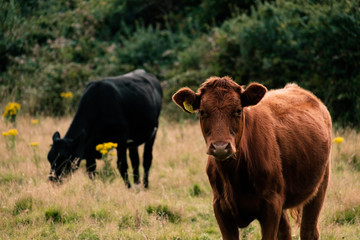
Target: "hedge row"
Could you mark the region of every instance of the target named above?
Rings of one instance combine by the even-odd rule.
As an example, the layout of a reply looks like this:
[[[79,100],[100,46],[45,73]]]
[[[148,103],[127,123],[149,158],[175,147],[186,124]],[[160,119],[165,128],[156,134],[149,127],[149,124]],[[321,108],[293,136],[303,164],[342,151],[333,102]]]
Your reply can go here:
[[[33,114],[61,115],[74,110],[87,82],[111,75],[118,75],[140,67],[160,77],[164,88],[164,113],[170,117],[180,113],[171,102],[171,94],[180,87],[186,85],[196,89],[210,75],[230,76],[242,85],[258,80],[270,89],[282,87],[288,82],[294,82],[312,91],[323,100],[330,110],[334,121],[339,125],[360,127],[360,8],[360,0],[335,1],[321,0],[280,0],[267,2],[224,0],[219,1],[209,0],[196,1],[188,0],[175,1],[145,0],[37,0],[8,0],[0,2],[0,102],[3,106],[9,101],[17,101],[23,104],[23,110]],[[67,102],[60,98],[60,92],[73,91],[75,98]]]

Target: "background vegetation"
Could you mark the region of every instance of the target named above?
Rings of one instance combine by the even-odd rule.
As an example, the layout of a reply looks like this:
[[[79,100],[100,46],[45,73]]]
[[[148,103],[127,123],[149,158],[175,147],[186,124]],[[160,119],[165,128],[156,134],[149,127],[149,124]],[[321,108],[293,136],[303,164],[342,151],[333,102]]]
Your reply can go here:
[[[222,239],[212,208],[212,191],[205,172],[206,162],[205,145],[198,123],[187,121],[175,124],[163,118],[160,119],[160,126],[154,148],[154,158],[149,179],[149,189],[145,189],[140,185],[133,185],[133,189],[127,189],[116,168],[116,157],[108,156],[114,175],[101,175],[105,163],[101,160],[97,161],[98,174],[94,182],[88,178],[83,161],[78,170],[60,185],[54,185],[47,181],[50,166],[46,158],[53,132],[59,130],[62,136],[66,131],[73,117],[57,118],[43,117],[35,124],[29,116],[20,116],[17,120],[18,135],[15,136],[15,145],[6,147],[8,139],[4,137],[0,138],[0,227],[0,240],[33,239],[85,239],[90,240],[109,239],[137,240],[142,239],[173,240],[205,240]],[[360,134],[352,130],[339,130],[333,134],[344,138],[337,144],[333,142],[332,157],[332,173],[327,195],[320,217],[321,240],[358,240],[360,235]],[[250,226],[241,231],[241,239],[261,239],[261,232],[258,221],[254,221]],[[299,239],[299,230],[291,219],[293,240]],[[6,129],[6,123],[0,120],[0,129]]]
[[[359,0],[285,0],[267,1],[203,0],[199,1],[189,0],[170,1],[148,0],[0,0],[0,106],[10,101],[16,101],[22,104],[22,111],[35,115],[43,114],[57,116],[74,110],[87,82],[111,75],[119,75],[137,68],[143,68],[159,77],[164,88],[164,113],[169,117],[179,117],[174,104],[169,104],[171,96],[179,87],[187,85],[195,89],[210,75],[229,75],[242,85],[256,80],[266,85],[269,89],[282,87],[288,82],[294,82],[314,92],[328,107],[337,126],[360,127],[360,21]],[[65,103],[60,97],[60,92],[72,91],[75,97]]]

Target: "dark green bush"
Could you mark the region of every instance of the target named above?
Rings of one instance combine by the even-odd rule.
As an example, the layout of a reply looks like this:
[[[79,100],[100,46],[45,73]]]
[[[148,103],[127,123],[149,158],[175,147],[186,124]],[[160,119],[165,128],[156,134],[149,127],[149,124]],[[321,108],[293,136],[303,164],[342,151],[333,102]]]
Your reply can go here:
[[[266,85],[269,89],[282,87],[289,82],[295,82],[316,94],[328,106],[336,126],[349,125],[353,127],[360,127],[360,44],[360,21],[359,0],[338,1],[310,0],[245,1],[225,0],[178,1],[118,0],[96,1],[59,0],[20,1],[10,0],[0,2],[0,104],[4,105],[9,101],[21,102],[24,112],[58,116],[74,111],[88,81],[121,74],[142,67],[160,78],[164,89],[164,114],[176,120],[181,114],[171,101],[171,96],[178,88],[187,85],[195,90],[207,78],[213,75],[230,76],[243,85],[256,80]],[[65,91],[71,91],[75,94],[71,102],[62,101],[58,94]]]
[[[190,46],[182,55],[197,56],[193,65],[197,67],[200,72],[205,70],[211,75],[223,76],[228,75],[234,78],[238,83],[245,84],[254,81],[261,82],[270,89],[283,87],[287,82],[295,82],[316,94],[328,106],[334,121],[341,125],[359,126],[360,122],[360,94],[360,46],[358,42],[360,38],[360,15],[359,0],[334,2],[330,4],[299,1],[284,1],[272,3],[258,4],[256,8],[253,8],[250,15],[241,15],[226,21],[218,28],[214,28],[208,39],[212,43],[210,47],[201,48]],[[180,61],[179,74],[183,72],[189,63]],[[186,85],[185,81],[178,82],[176,76],[171,80],[182,86]],[[205,80],[194,78],[198,86]]]

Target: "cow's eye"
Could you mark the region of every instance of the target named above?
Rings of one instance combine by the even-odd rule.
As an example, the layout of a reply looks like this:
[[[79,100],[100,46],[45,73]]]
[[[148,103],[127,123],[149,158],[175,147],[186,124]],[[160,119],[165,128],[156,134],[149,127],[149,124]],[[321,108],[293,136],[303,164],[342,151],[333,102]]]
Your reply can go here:
[[[242,110],[240,109],[239,109],[235,111],[234,114],[235,117],[240,117],[241,115]]]
[[[200,117],[205,118],[209,115],[203,110],[200,110],[199,113]]]

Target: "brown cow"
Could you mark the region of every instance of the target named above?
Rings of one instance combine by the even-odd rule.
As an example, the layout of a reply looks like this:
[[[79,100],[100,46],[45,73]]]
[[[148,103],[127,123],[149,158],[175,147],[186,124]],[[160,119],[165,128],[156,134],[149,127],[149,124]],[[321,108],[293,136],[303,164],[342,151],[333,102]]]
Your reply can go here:
[[[174,94],[173,101],[187,112],[199,111],[200,124],[207,147],[208,161],[206,170],[213,192],[213,207],[217,221],[224,239],[239,239],[238,227],[243,228],[256,219],[261,223],[262,239],[291,239],[291,229],[286,209],[296,208],[302,214],[300,235],[302,240],[319,238],[318,219],[323,203],[329,179],[331,138],[332,127],[331,118],[327,109],[322,102],[311,93],[299,87],[295,84],[289,84],[283,89],[268,91],[262,84],[252,83],[245,89],[237,84],[228,77],[210,77],[201,87],[197,93],[188,88],[183,88]]]

